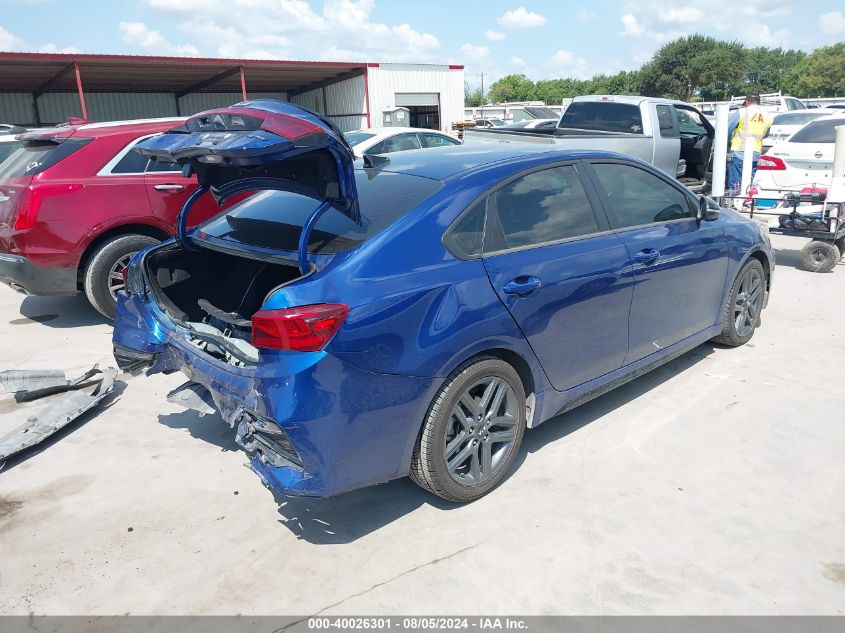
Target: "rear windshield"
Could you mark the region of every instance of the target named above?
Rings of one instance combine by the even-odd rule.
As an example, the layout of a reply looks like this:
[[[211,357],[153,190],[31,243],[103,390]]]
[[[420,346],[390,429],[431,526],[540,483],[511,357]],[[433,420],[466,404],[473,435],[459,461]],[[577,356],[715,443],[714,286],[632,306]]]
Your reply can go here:
[[[803,125],[824,115],[824,113],[804,112],[789,112],[776,115],[773,120],[773,125]]]
[[[388,172],[379,172],[374,175],[357,170],[355,174],[363,225],[361,227],[336,209],[330,209],[318,220],[312,232],[308,247],[310,253],[330,254],[354,248],[384,229],[410,210],[435,193],[443,186],[441,182],[425,178]],[[290,192],[264,191],[251,197],[200,226],[197,236],[200,240],[207,236],[232,242],[283,251],[297,251],[299,238],[303,225],[319,204],[314,199]]]
[[[375,136],[376,135],[372,133],[362,132],[349,132],[344,134],[345,139],[346,139],[350,146],[354,146],[366,140]]]
[[[27,141],[18,146],[0,165],[0,180],[19,178],[25,176],[31,176],[42,172],[71,154],[91,140],[92,139],[69,139],[59,143],[52,141]]]
[[[644,132],[639,106],[630,104],[602,101],[588,102],[573,102],[565,110],[558,127],[640,134]]]
[[[838,117],[824,120],[817,120],[809,123],[793,135],[788,141],[792,143],[835,143],[835,128],[839,126],[845,126],[845,117]]]
[[[23,142],[19,141],[9,141],[0,143],[0,163],[4,162],[16,149],[20,148]]]

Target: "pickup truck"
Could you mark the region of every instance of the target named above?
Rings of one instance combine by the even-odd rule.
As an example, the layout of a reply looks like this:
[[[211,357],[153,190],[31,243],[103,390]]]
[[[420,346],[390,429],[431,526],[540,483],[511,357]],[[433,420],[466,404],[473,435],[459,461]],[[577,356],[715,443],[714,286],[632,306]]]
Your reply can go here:
[[[672,100],[637,96],[592,95],[576,97],[563,113],[555,128],[515,129],[511,128],[467,129],[464,133],[464,143],[495,142],[501,143],[522,142],[556,144],[568,149],[605,150],[631,155],[644,160],[675,177],[692,190],[703,194],[708,187],[715,129],[699,110],[686,103]]]

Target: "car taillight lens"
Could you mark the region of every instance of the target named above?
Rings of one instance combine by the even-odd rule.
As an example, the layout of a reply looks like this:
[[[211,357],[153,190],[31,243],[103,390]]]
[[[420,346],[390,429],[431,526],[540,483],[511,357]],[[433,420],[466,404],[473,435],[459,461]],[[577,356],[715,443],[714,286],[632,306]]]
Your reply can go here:
[[[336,333],[348,315],[349,307],[344,304],[317,304],[272,310],[263,310],[255,313],[252,318],[252,345],[258,348],[297,351],[320,351]]]
[[[16,231],[30,229],[35,223],[38,213],[45,198],[60,195],[71,193],[81,190],[84,186],[80,184],[35,184],[23,189],[17,208],[13,227]]]
[[[766,155],[764,155],[759,158],[757,170],[785,170],[786,168],[784,161],[777,157]]]

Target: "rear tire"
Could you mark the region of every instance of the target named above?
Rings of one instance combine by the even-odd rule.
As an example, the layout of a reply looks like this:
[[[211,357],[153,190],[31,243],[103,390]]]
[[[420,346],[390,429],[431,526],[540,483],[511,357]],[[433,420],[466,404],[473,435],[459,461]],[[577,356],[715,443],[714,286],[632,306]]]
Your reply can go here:
[[[138,234],[130,234],[117,237],[101,244],[93,254],[85,270],[83,283],[86,296],[93,307],[103,315],[110,319],[114,318],[116,303],[116,292],[124,287],[120,276],[120,269],[137,252],[158,243],[154,237]]]
[[[843,237],[838,239],[834,242],[840,253],[840,257],[845,256],[845,237]]]
[[[712,341],[733,347],[744,345],[751,339],[760,322],[760,318],[765,296],[767,281],[762,264],[756,259],[751,259],[741,269],[734,282],[722,315],[722,332]]]
[[[463,503],[476,500],[494,489],[506,476],[518,454],[526,424],[526,396],[521,380],[512,366],[498,358],[488,356],[467,361],[450,374],[434,399],[425,420],[412,457],[410,475],[417,484],[443,499]]]
[[[819,240],[812,240],[802,248],[801,255],[801,264],[804,269],[811,272],[831,272],[841,258],[842,254],[839,247],[833,243]]]

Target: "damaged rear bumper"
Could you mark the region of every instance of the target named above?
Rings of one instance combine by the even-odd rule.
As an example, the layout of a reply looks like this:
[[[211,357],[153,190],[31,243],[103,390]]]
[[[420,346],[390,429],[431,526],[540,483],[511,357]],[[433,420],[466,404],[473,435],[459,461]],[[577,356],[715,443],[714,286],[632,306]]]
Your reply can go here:
[[[204,353],[156,307],[139,296],[129,296],[118,303],[114,332],[115,354],[122,368],[129,363],[136,369],[148,365],[148,374],[182,372],[190,381],[172,392],[168,400],[206,414],[215,409],[235,431],[237,441],[250,455],[250,465],[266,485],[286,495],[323,497],[407,475],[414,442],[435,386],[434,379],[376,374],[354,367],[325,352],[288,352],[263,349],[257,366],[238,367]]]

